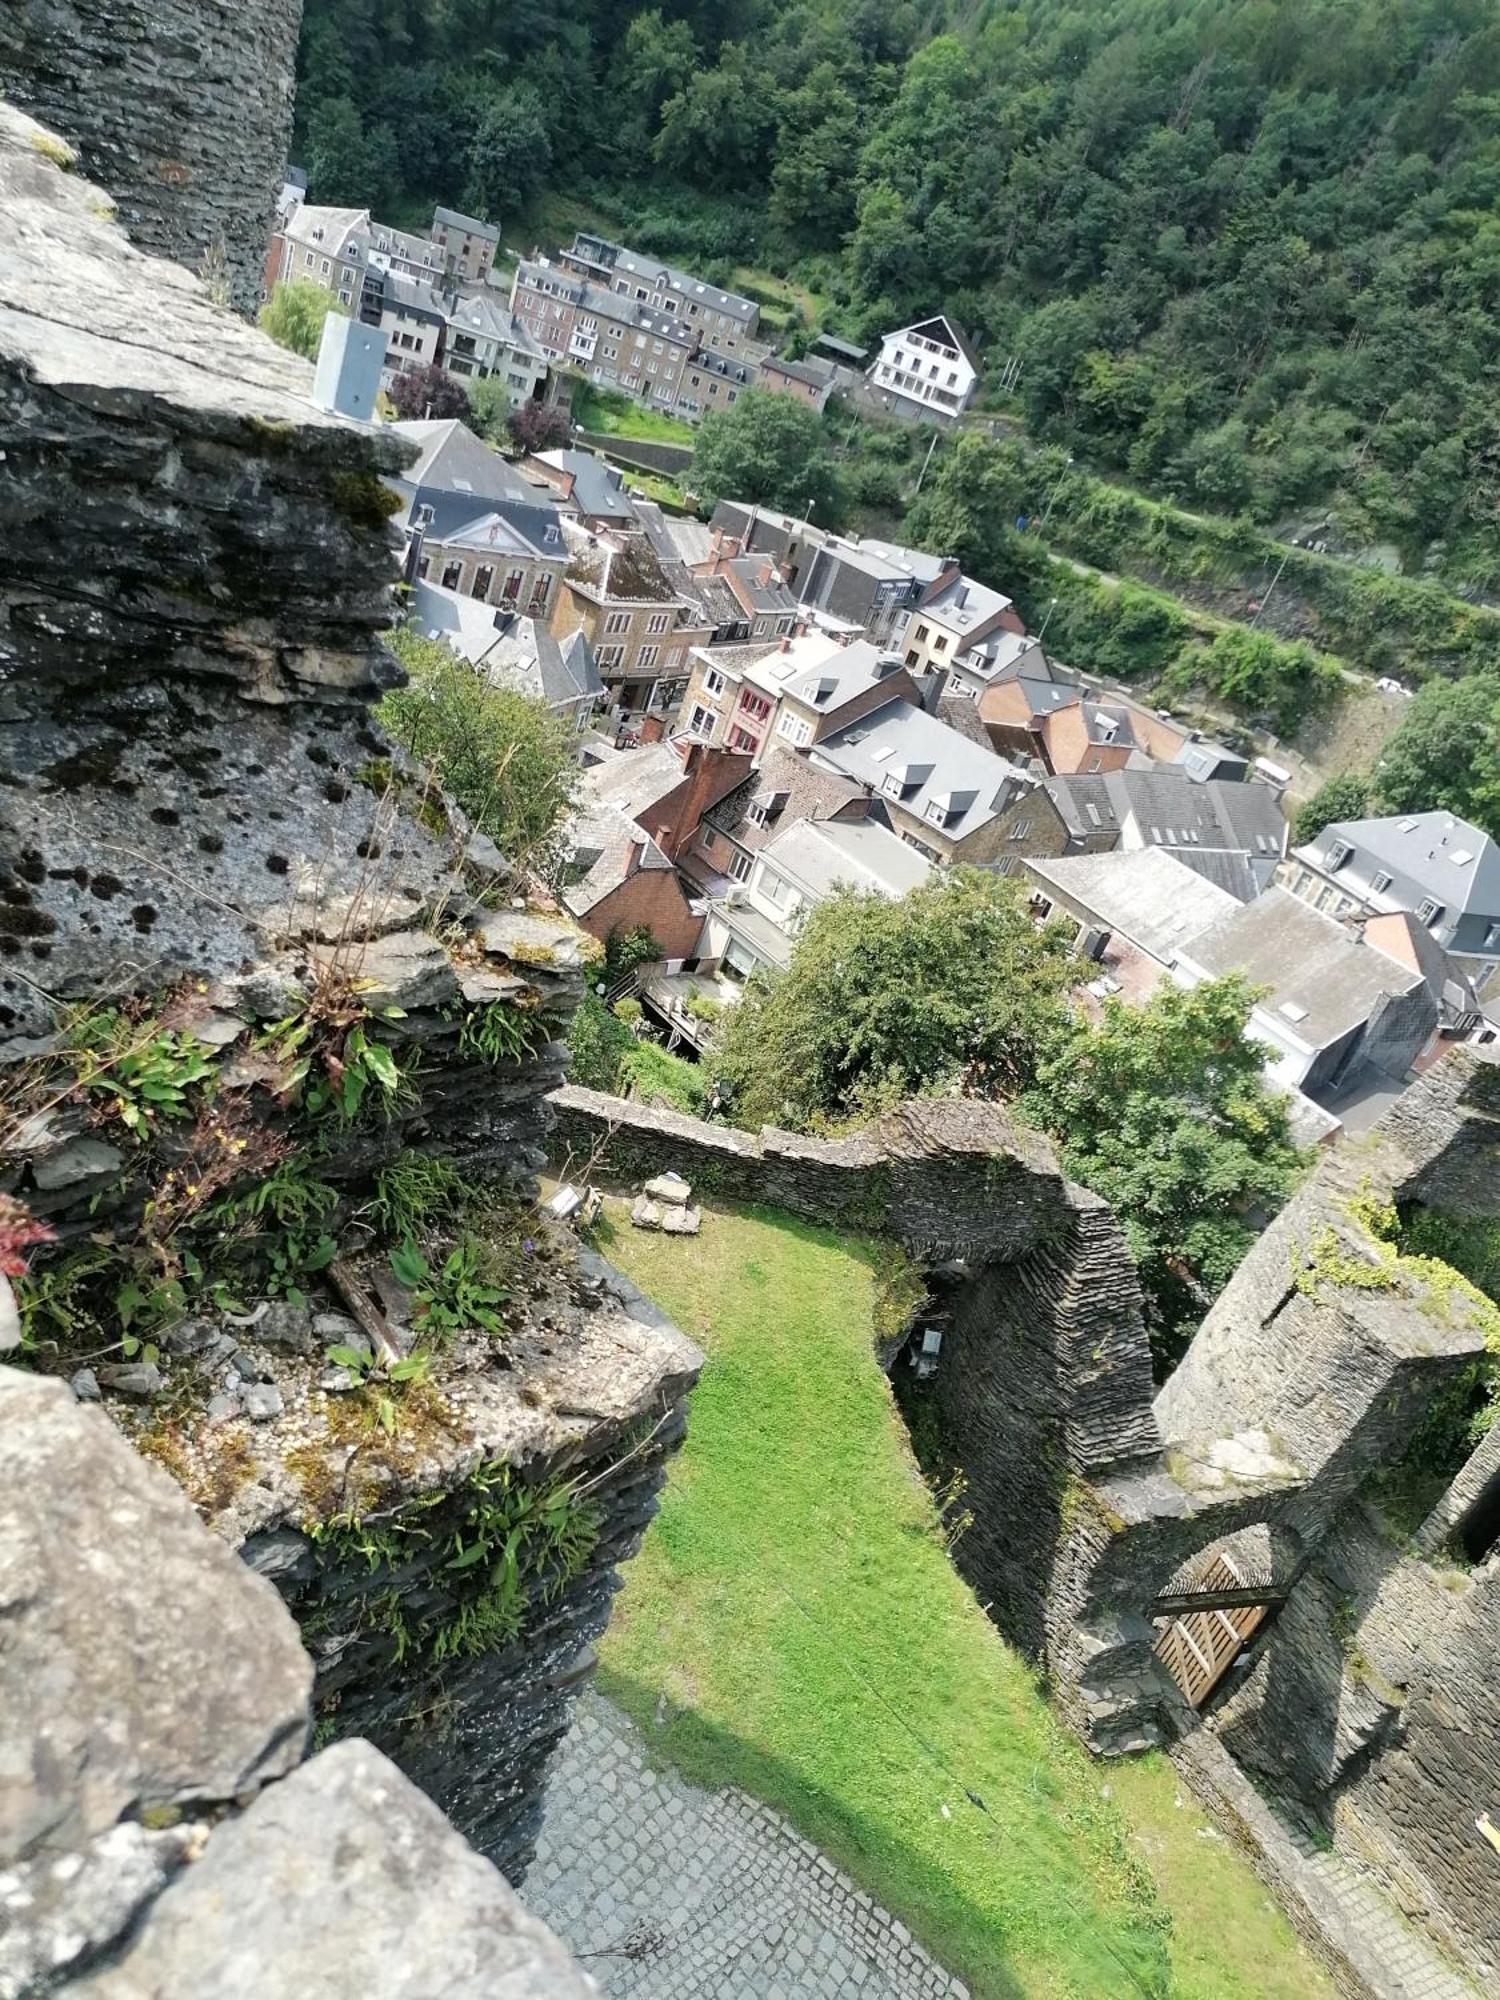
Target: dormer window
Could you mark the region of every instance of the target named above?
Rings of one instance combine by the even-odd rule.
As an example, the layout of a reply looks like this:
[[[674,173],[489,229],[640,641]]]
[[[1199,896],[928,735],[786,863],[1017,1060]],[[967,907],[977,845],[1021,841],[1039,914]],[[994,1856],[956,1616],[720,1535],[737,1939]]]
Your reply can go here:
[[[1417,915],[1420,922],[1429,927],[1433,926],[1442,918],[1444,906],[1434,898],[1424,898],[1418,906]]]
[[[1374,893],[1383,893],[1391,888],[1393,877],[1388,871],[1380,870],[1372,877],[1371,888]]]
[[[1329,851],[1327,864],[1330,870],[1336,870],[1344,866],[1352,857],[1353,849],[1349,843],[1339,840],[1332,844]]]

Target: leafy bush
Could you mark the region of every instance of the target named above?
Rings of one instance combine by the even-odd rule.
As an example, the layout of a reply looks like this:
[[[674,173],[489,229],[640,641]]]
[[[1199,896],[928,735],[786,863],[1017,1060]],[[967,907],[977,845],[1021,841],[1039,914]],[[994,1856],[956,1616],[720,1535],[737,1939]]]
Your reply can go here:
[[[427,765],[476,827],[487,834],[514,865],[550,873],[562,862],[560,830],[576,777],[571,734],[541,701],[508,688],[489,686],[442,642],[427,639],[408,626],[393,634],[392,647],[409,677],[407,685],[386,694],[378,713],[383,724],[420,764]]]

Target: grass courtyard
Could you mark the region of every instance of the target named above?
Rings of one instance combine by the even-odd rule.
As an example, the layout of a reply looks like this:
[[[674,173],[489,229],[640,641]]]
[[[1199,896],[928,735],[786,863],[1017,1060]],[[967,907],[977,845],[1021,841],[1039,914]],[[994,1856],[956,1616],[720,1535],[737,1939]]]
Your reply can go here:
[[[694,436],[693,428],[683,420],[640,403],[622,391],[608,389],[581,379],[575,386],[571,405],[573,422],[582,430],[633,440],[692,447]]]
[[[784,1812],[984,2000],[1150,1994],[1177,2000],[1331,2000],[1333,1990],[1243,1861],[1184,1793],[1166,1759],[1100,1766],[1056,1723],[1029,1668],[1001,1639],[951,1565],[871,1342],[879,1249],[766,1211],[706,1212],[698,1240],[648,1235],[623,1226],[624,1204],[609,1203],[601,1247],[705,1349],[708,1364],[693,1398],[688,1436],[640,1555],[629,1568],[602,1651],[602,1687],[633,1714],[657,1754],[706,1786],[738,1785]]]

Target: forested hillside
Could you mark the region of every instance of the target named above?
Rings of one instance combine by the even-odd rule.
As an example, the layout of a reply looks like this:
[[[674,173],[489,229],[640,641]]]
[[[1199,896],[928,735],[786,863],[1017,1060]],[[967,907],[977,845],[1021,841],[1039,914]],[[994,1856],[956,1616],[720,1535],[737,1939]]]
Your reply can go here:
[[[1319,533],[1352,550],[1382,545],[1467,586],[1500,591],[1500,429],[1494,393],[1500,311],[1500,13],[1491,0],[905,0],[578,0],[307,0],[300,144],[315,196],[399,215],[435,198],[483,210],[527,241],[527,207],[549,190],[590,200],[651,247],[728,273],[738,263],[791,272],[825,301],[830,324],[864,336],[943,303],[968,327],[991,364],[991,401],[1006,358],[1021,362],[1015,400],[1035,433],[1185,505]]]

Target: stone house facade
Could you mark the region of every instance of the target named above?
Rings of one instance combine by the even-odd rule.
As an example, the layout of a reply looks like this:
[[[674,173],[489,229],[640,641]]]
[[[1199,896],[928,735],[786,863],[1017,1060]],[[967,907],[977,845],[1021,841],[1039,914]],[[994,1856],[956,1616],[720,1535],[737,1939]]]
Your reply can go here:
[[[674,589],[644,535],[616,534],[589,538],[588,545],[576,549],[566,568],[552,608],[551,629],[560,637],[578,629],[586,632],[613,706],[624,715],[675,710],[688,687],[688,652],[712,636],[699,606]]]
[[[618,388],[664,410],[676,410],[687,363],[697,348],[696,336],[674,313],[644,305],[591,282],[544,258],[520,261],[515,274],[510,299],[512,313],[549,359],[579,372],[595,382]]]
[[[446,268],[452,276],[465,283],[480,284],[486,281],[500,242],[500,229],[496,226],[438,205],[434,211],[429,237],[442,253]]]

